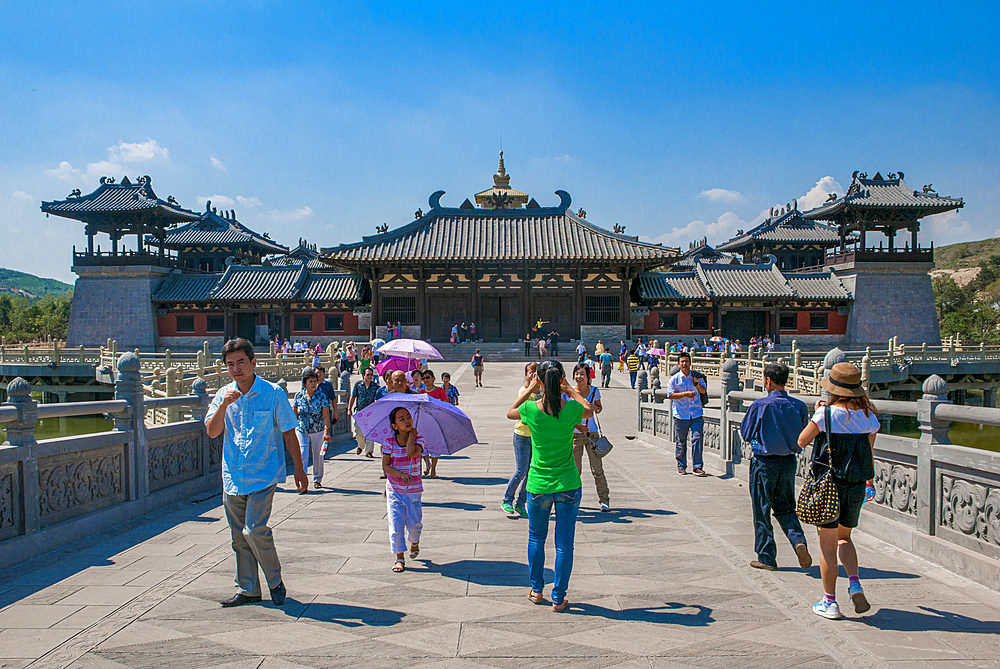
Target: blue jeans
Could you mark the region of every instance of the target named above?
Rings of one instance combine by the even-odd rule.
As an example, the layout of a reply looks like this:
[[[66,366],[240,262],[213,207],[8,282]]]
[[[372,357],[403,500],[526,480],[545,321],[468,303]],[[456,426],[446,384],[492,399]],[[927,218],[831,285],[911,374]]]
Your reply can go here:
[[[504,496],[503,501],[509,503],[514,503],[516,492],[517,496],[516,504],[524,507],[526,500],[526,480],[531,458],[531,438],[514,433],[513,438],[513,445],[515,457],[516,470],[509,480]]]
[[[770,566],[776,566],[776,549],[770,515],[773,514],[793,547],[806,542],[802,527],[796,513],[796,503],[794,490],[797,461],[795,455],[781,456],[755,456],[751,460],[749,485],[753,509],[755,540],[755,548],[759,561]]]
[[[703,467],[702,446],[704,418],[700,417],[689,419],[679,419],[675,417],[673,421],[675,434],[675,453],[678,470],[687,469],[687,441],[689,433],[691,438],[691,454],[694,469],[699,469]]]
[[[529,578],[532,591],[542,593],[544,583],[545,544],[548,532],[549,519],[553,506],[555,506],[556,525],[555,530],[555,551],[554,580],[551,598],[553,604],[557,605],[562,604],[565,598],[572,569],[576,522],[582,495],[582,487],[573,490],[547,494],[527,494],[527,507],[529,523],[528,554]]]

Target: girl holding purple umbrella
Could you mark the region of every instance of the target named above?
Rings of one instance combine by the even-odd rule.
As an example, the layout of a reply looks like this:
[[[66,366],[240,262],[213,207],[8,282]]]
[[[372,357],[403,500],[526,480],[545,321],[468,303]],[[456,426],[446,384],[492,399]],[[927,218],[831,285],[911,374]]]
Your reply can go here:
[[[405,538],[410,541],[410,559],[415,559],[419,553],[419,541],[422,528],[422,504],[421,457],[424,441],[418,434],[409,411],[405,407],[397,406],[390,413],[390,420],[393,436],[387,438],[382,455],[382,469],[388,478],[386,484],[387,518],[391,548],[395,555],[392,571],[398,573],[405,571]]]

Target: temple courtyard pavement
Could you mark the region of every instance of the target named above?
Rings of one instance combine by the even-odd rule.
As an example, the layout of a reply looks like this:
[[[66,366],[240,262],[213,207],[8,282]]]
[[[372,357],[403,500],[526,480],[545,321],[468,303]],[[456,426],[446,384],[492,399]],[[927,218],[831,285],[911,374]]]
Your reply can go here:
[[[845,605],[846,620],[828,621],[811,613],[811,603],[822,595],[817,566],[801,571],[787,542],[779,539],[779,572],[751,569],[753,535],[747,487],[733,478],[677,476],[672,453],[624,437],[635,434],[636,396],[621,373],[605,393],[603,424],[616,446],[605,462],[613,510],[599,513],[592,476],[585,472],[568,612],[560,614],[526,600],[526,520],[507,518],[498,507],[512,466],[511,423],[504,415],[521,380],[522,363],[487,364],[483,389],[474,389],[469,364],[438,364],[436,372],[450,371],[462,394],[462,407],[473,417],[481,443],[440,462],[438,479],[425,481],[422,554],[401,574],[392,574],[378,461],[359,457],[346,443],[328,454],[325,490],[296,495],[289,480],[275,498],[272,523],[289,597],[283,608],[264,603],[222,610],[217,603],[233,593],[234,558],[219,494],[191,500],[0,574],[0,667],[185,668],[274,669],[344,667],[463,669],[564,667],[587,668],[754,667],[1000,667],[1000,595],[861,533],[857,537],[864,585],[874,608],[862,618]],[[810,547],[817,561],[815,533],[809,529]],[[547,553],[550,569],[553,555],[551,531]],[[847,604],[845,579],[837,594]]]

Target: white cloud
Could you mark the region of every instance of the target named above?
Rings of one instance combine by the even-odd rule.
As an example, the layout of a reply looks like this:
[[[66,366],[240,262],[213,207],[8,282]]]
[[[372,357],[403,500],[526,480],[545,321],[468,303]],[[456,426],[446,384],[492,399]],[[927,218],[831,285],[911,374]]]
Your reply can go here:
[[[811,189],[803,196],[798,199],[798,210],[804,212],[820,206],[826,202],[830,194],[835,193],[839,196],[843,196],[846,190],[831,176],[826,176],[816,182],[815,186]]]
[[[270,210],[266,215],[275,221],[288,222],[300,220],[312,216],[314,212],[309,206],[304,206],[295,209],[282,211],[275,209]]]
[[[559,163],[568,163],[571,161],[571,157],[567,154],[563,154],[553,158],[553,161]]]
[[[259,207],[262,203],[258,198],[254,197],[250,197],[248,198],[240,195],[235,199],[241,206],[252,207]]]
[[[18,190],[13,192],[14,199],[26,202],[34,202],[35,198],[23,191]]]
[[[742,203],[746,201],[745,197],[741,192],[720,188],[713,188],[700,192],[699,196],[714,202],[737,203]]]
[[[944,245],[977,239],[980,235],[973,232],[970,221],[962,219],[960,212],[955,210],[926,217],[921,220],[920,230],[918,234],[918,241],[921,246],[928,246],[932,240],[936,245]],[[896,237],[897,245],[901,245],[909,241],[909,234],[903,229]]]
[[[236,204],[236,200],[224,195],[215,194],[210,196],[197,196],[196,199],[199,205],[204,205],[210,201],[215,207],[230,207]]]
[[[129,167],[154,160],[169,161],[169,153],[167,149],[160,146],[153,138],[140,143],[129,143],[121,141],[116,145],[108,148],[108,159],[87,164],[85,169],[74,168],[68,161],[62,161],[57,168],[47,169],[46,174],[71,183],[92,184],[102,176],[112,176],[118,179],[128,171]]]
[[[157,159],[169,160],[169,151],[160,145],[152,138],[140,143],[127,143],[121,140],[119,144],[108,149],[110,160],[130,164],[145,162]]]
[[[62,180],[70,182],[75,181],[79,178],[79,170],[73,168],[71,164],[66,161],[62,161],[57,168],[49,169],[46,170],[46,174],[56,177]]]
[[[728,211],[720,216],[717,221],[706,223],[700,220],[693,221],[682,227],[678,227],[653,239],[644,239],[644,241],[650,241],[680,248],[686,250],[688,243],[708,237],[709,244],[717,244],[727,240],[734,236],[737,230],[746,228],[745,224],[735,212]]]
[[[220,170],[226,170],[226,167],[224,163],[213,155],[210,155],[210,162],[212,166]]]

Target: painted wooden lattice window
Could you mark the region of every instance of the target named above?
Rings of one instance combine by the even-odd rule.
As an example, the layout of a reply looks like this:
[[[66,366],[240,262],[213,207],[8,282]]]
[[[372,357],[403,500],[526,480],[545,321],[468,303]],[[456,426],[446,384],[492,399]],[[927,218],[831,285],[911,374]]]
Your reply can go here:
[[[311,314],[305,315],[295,315],[293,319],[293,330],[299,332],[311,332],[313,328],[313,318]]]
[[[220,315],[209,315],[207,318],[207,332],[224,332],[224,316]]]
[[[178,333],[182,332],[191,333],[195,332],[194,316],[184,316],[178,315],[176,318],[176,329]]]
[[[828,313],[814,313],[810,315],[810,330],[828,330]]]
[[[620,320],[619,295],[601,295],[599,296],[586,296],[585,323],[595,325],[617,324]]]
[[[659,331],[674,331],[678,329],[678,321],[676,313],[659,314]]]
[[[779,316],[779,326],[781,330],[790,330],[792,331],[797,330],[797,313],[781,313]]]
[[[341,314],[329,314],[325,316],[325,331],[329,332],[334,331],[343,331],[344,327],[344,316]]]
[[[399,323],[407,325],[412,325],[417,323],[416,305],[416,296],[382,296],[382,309],[381,320],[393,323]]]
[[[690,329],[693,331],[709,331],[709,314],[705,313],[692,313],[690,316],[691,321]]]

